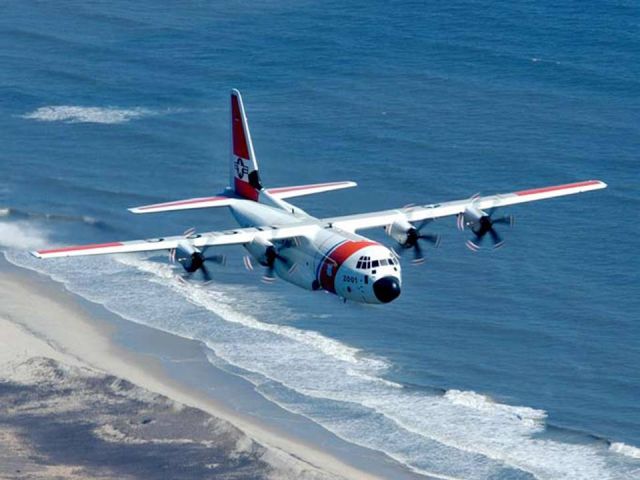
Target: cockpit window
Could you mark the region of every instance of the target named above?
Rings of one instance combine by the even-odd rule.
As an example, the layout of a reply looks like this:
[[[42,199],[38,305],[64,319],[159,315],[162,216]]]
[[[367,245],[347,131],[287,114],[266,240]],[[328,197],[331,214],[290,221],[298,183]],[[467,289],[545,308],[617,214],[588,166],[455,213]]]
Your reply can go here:
[[[374,260],[372,262],[371,257],[363,256],[358,259],[356,266],[356,269],[364,270],[368,270],[374,268],[390,265],[396,265],[397,263],[393,258]]]

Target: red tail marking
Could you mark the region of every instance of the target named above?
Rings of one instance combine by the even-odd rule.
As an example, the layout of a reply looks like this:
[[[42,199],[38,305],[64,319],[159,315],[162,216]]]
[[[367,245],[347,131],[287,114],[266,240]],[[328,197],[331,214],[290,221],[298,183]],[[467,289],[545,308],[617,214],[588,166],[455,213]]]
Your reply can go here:
[[[320,269],[319,275],[320,285],[326,290],[335,293],[335,280],[338,270],[347,259],[360,250],[371,245],[377,245],[377,242],[365,241],[345,241],[333,250],[325,259]]]
[[[249,200],[258,201],[259,191],[257,190],[247,182],[243,181],[236,177],[234,181],[235,192],[239,195]]]
[[[231,95],[232,115],[232,125],[233,147],[234,156],[235,155],[244,159],[249,159],[248,147],[245,135],[239,103],[238,99],[236,95]]]

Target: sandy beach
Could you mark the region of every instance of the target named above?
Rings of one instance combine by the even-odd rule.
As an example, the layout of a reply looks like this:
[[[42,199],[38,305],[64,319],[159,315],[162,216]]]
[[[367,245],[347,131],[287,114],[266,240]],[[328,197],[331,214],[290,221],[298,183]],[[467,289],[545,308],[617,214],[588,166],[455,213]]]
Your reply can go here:
[[[123,347],[113,340],[114,329],[96,320],[88,308],[74,302],[71,294],[47,285],[48,281],[4,263],[0,271],[0,478],[300,478],[315,479],[348,478],[368,479],[381,477],[352,465],[308,442],[274,431],[202,393],[186,388],[175,381],[155,359]]]

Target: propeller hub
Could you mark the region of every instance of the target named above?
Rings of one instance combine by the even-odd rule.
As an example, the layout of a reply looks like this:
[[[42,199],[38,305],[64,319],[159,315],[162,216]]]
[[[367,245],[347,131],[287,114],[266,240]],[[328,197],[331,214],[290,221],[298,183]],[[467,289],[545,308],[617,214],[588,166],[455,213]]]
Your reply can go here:
[[[202,253],[198,251],[191,253],[190,263],[185,266],[185,270],[190,273],[195,272],[203,266],[204,262],[204,257]]]

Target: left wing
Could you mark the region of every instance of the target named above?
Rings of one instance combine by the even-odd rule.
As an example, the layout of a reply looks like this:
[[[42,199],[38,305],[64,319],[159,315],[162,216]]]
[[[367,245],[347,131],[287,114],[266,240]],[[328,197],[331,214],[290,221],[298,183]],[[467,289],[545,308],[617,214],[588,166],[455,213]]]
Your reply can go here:
[[[129,241],[82,245],[35,251],[30,253],[39,258],[48,258],[138,252],[176,249],[182,243],[187,242],[196,247],[202,247],[249,244],[254,238],[259,237],[263,240],[282,240],[288,238],[310,235],[319,226],[309,223],[302,224],[279,226],[243,228],[217,232],[211,232],[186,236],[175,236]]]
[[[482,210],[574,194],[606,188],[607,184],[597,179],[575,183],[525,190],[509,193],[447,202],[421,206],[413,206],[400,209],[344,216],[324,219],[323,221],[334,227],[351,232],[362,229],[387,226],[398,220],[406,220],[410,222],[439,218],[461,214],[471,205]]]

